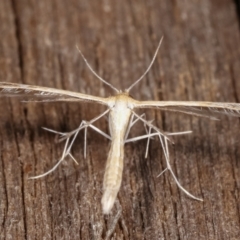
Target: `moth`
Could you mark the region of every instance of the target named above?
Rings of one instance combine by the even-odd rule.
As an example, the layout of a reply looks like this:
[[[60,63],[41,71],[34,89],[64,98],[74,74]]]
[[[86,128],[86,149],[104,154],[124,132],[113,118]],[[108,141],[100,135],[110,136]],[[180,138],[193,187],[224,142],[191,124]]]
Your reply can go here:
[[[124,152],[124,144],[128,142],[135,141],[146,138],[148,139],[147,148],[151,137],[157,136],[163,149],[167,167],[160,175],[167,170],[169,170],[179,188],[185,192],[189,196],[200,201],[203,200],[194,196],[181,186],[172,170],[169,159],[168,142],[171,142],[170,136],[174,135],[191,133],[191,131],[168,133],[161,130],[152,124],[151,121],[147,121],[144,114],[140,115],[135,112],[137,109],[152,108],[159,110],[169,111],[202,117],[208,117],[212,119],[217,119],[211,114],[224,114],[229,116],[240,117],[240,103],[234,103],[209,102],[197,101],[140,101],[133,98],[129,94],[132,88],[142,80],[149,71],[153,64],[161,45],[162,39],[161,39],[150,63],[148,67],[141,77],[137,80],[129,87],[123,91],[116,88],[98,75],[92,68],[79,49],[78,50],[90,71],[101,81],[113,89],[117,94],[106,98],[69,91],[52,88],[14,83],[0,82],[0,97],[20,97],[23,101],[42,102],[92,102],[90,103],[105,105],[108,109],[90,121],[82,121],[78,128],[70,132],[66,133],[60,132],[46,128],[45,129],[59,135],[59,141],[66,141],[62,155],[57,164],[51,169],[43,174],[31,178],[37,178],[45,176],[55,170],[64,159],[68,156],[76,161],[71,153],[72,146],[78,134],[83,129],[85,133],[84,150],[84,158],[86,155],[86,138],[88,126],[112,141],[109,149],[103,183],[103,194],[101,202],[104,214],[110,214],[121,185],[123,168]],[[137,121],[141,121],[145,125],[147,133],[145,135],[128,139],[128,134],[131,128]],[[108,120],[110,136],[94,126],[94,122],[106,115],[108,115],[109,121]]]

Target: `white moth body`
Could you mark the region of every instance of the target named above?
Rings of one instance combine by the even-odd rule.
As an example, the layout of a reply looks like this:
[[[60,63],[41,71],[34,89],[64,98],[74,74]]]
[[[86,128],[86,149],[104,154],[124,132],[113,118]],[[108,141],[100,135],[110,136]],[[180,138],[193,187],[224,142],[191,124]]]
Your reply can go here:
[[[111,108],[109,115],[109,128],[112,140],[107,160],[103,183],[103,191],[104,191],[101,203],[102,203],[103,213],[108,214],[111,210],[113,206],[119,190],[121,185],[123,168],[124,150],[124,143],[126,131],[128,127],[131,114],[131,110],[128,105],[128,101],[129,96],[122,93],[113,98],[114,104]]]

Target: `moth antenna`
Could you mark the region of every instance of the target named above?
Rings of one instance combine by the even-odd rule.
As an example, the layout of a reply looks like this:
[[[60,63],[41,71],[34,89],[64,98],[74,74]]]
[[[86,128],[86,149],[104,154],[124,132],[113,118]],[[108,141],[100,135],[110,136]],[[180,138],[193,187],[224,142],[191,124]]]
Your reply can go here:
[[[118,93],[119,93],[119,90],[105,80],[96,73],[90,65],[87,60],[84,56],[82,52],[80,50],[78,46],[76,44],[76,47],[78,50],[80,54],[85,62],[87,66],[94,75],[101,81],[105,84],[107,85]]]
[[[160,41],[154,55],[152,60],[150,64],[147,69],[142,76],[138,79],[127,89],[124,91],[128,92],[137,84],[142,80],[149,71],[151,68],[155,60],[160,47],[163,39],[163,36],[160,40]]]

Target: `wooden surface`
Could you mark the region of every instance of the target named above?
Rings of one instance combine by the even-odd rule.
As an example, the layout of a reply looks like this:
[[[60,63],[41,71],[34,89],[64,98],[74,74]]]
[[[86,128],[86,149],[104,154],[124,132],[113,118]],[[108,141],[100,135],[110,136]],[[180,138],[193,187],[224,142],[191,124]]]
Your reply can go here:
[[[101,209],[102,183],[105,163],[109,146],[108,140],[93,131],[89,131],[88,140],[87,159],[83,158],[83,133],[80,134],[73,148],[73,154],[80,164],[78,166],[69,158],[54,172],[45,178],[36,180],[28,180],[28,177],[43,173],[52,167],[61,155],[64,143],[56,144],[54,135],[43,130],[42,126],[62,131],[74,130],[83,119],[90,120],[103,111],[104,107],[88,104],[53,103],[49,104],[32,104],[21,103],[17,100],[0,98],[0,105],[0,235],[0,239],[240,239],[240,119],[223,117],[220,121],[213,121],[177,114],[148,110],[148,119],[155,119],[154,124],[168,132],[193,130],[192,135],[174,137],[175,146],[171,146],[171,160],[172,166],[181,184],[193,194],[204,199],[204,202],[193,201],[178,189],[170,174],[166,173],[159,178],[156,177],[166,166],[158,139],[151,142],[148,159],[144,159],[146,141],[126,144],[125,161],[122,186],[118,196],[118,202],[109,216],[104,216]],[[233,1],[226,0],[176,1],[118,1],[46,0],[36,1],[30,0],[0,1],[0,81],[25,83],[66,89],[99,96],[109,96],[114,92],[101,83],[90,73],[75,47],[76,43],[83,52],[96,72],[119,89],[125,89],[144,72],[152,57],[160,38],[164,35],[164,40],[156,61],[149,74],[131,93],[136,99],[169,100],[198,100],[232,102],[240,102],[240,57],[239,10]],[[132,136],[145,133],[143,127],[132,129]],[[107,122],[104,118],[97,126],[108,132]]]

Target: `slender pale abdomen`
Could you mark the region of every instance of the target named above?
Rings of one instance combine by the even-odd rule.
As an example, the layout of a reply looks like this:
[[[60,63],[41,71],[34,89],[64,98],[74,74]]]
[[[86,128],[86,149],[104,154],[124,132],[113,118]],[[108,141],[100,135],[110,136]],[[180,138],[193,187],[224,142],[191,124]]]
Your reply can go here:
[[[103,213],[108,214],[111,210],[113,206],[117,196],[119,190],[121,185],[123,168],[124,150],[124,140],[127,127],[128,129],[129,120],[131,115],[131,111],[128,106],[127,100],[129,96],[121,95],[116,97],[114,106],[111,109],[109,116],[109,126],[112,139],[111,140],[111,145],[107,161],[103,184],[103,191],[104,191],[102,199],[102,203]]]
[[[124,150],[124,146],[123,139],[114,139],[111,143],[111,145],[107,161],[103,184],[103,191],[104,191],[102,199],[102,204],[103,212],[104,214],[108,214],[111,210],[113,206],[121,185],[123,168]]]

